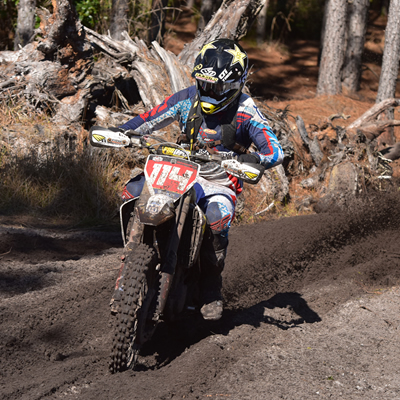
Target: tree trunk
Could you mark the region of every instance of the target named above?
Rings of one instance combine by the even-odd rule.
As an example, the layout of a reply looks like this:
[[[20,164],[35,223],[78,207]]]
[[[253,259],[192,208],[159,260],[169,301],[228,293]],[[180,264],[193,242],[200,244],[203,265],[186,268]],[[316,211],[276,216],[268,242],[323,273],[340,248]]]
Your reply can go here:
[[[203,0],[201,5],[200,14],[201,14],[200,19],[198,23],[198,31],[202,31],[207,24],[210,20],[212,16],[213,12],[213,0]]]
[[[263,0],[263,5],[261,10],[257,18],[257,44],[258,46],[262,45],[266,38],[266,26],[267,12],[269,0]]]
[[[395,97],[396,85],[397,77],[398,77],[400,53],[400,0],[391,0],[389,9],[388,20],[385,32],[385,41],[383,59],[378,91],[376,101],[377,103],[385,99]]]
[[[168,4],[168,0],[153,0],[152,7],[151,21],[151,25],[149,29],[148,42],[151,43],[154,41],[156,41],[162,45],[163,38],[165,31],[165,19],[166,15],[165,8]]]
[[[321,58],[324,42],[325,35],[326,29],[327,16],[328,14],[329,0],[325,0],[324,10],[321,29],[320,43],[318,57],[318,66],[320,66]]]
[[[81,57],[86,57],[82,54],[90,51],[90,47],[85,41],[85,34],[74,7],[72,0],[52,0],[53,9],[54,11],[52,15],[45,9],[41,9],[38,12],[41,18],[41,26],[42,35],[45,39],[38,44],[37,49],[49,56],[53,56],[58,50],[57,59],[77,59]]]
[[[18,50],[19,46],[23,47],[33,39],[35,19],[36,0],[20,0],[18,4],[18,11],[17,26],[15,34],[14,45],[14,49]]]
[[[203,0],[201,5],[200,12],[201,16],[198,25],[198,32],[201,32],[205,27],[211,19],[213,15],[219,8],[221,6],[222,0]]]
[[[319,71],[317,90],[317,95],[322,95],[324,94],[333,95],[341,93],[341,73],[343,64],[344,56],[345,34],[346,22],[347,0],[328,0],[329,3],[326,9],[328,12],[326,19],[325,33],[323,41],[323,46]]]
[[[110,29],[110,34],[113,39],[118,40],[123,40],[122,32],[128,31],[128,24],[129,0],[112,0],[111,20]]]
[[[252,25],[260,11],[263,4],[263,0],[224,0],[217,12],[214,15],[212,19],[201,33],[197,34],[196,38],[184,48],[178,57],[182,63],[192,68],[195,58],[203,45],[216,39],[221,37],[236,40],[238,40],[244,36]]]
[[[385,42],[381,72],[377,97],[376,102],[378,103],[385,99],[395,97],[397,77],[398,77],[400,53],[400,0],[391,0],[389,6],[388,19],[385,34]],[[392,127],[387,132],[383,134],[386,137],[382,140],[389,145],[394,143],[394,132]],[[390,120],[394,119],[394,111],[392,107],[386,111],[386,118]]]
[[[343,85],[351,92],[355,92],[359,90],[361,71],[362,57],[364,49],[365,37],[367,26],[369,4],[369,0],[353,0],[349,5],[348,9],[349,11],[347,33],[347,41],[342,78]]]

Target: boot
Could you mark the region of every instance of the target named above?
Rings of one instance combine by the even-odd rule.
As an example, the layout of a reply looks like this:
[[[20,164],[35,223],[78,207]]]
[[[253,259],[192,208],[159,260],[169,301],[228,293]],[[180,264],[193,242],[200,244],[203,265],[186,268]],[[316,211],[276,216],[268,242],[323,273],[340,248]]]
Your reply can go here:
[[[222,300],[216,300],[208,304],[204,304],[200,310],[204,320],[217,321],[222,318],[223,310],[223,304]]]
[[[201,276],[200,281],[201,297],[201,301],[203,305],[200,310],[202,315],[205,320],[218,320],[222,317],[223,309],[223,298],[221,293],[222,285],[222,278],[221,274],[223,270],[228,242],[227,238],[216,234],[211,234],[203,243],[201,255]]]
[[[220,274],[214,276],[210,276],[202,282],[202,301],[203,305],[200,310],[202,315],[205,320],[210,320],[214,321],[218,320],[222,317],[223,309],[223,298],[221,293],[222,283],[222,278]]]

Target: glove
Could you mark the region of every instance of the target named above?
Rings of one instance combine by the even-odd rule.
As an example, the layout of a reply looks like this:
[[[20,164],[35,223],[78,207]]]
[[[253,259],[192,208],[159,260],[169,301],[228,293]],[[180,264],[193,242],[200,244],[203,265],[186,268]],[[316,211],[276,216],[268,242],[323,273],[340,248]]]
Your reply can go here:
[[[122,132],[123,134],[124,130],[124,129],[117,127],[108,127],[107,129],[113,132]]]
[[[237,160],[242,163],[249,163],[258,164],[260,163],[260,159],[258,155],[256,153],[252,153],[250,154],[242,154],[238,156]]]

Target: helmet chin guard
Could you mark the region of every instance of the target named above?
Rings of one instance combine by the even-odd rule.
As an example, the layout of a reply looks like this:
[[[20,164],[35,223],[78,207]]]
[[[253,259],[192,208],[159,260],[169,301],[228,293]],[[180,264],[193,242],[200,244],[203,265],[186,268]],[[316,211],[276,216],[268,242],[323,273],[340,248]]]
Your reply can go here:
[[[221,111],[229,106],[240,94],[244,86],[247,77],[248,67],[248,58],[246,53],[242,47],[234,41],[229,39],[219,39],[205,45],[199,53],[196,59],[192,73],[192,77],[196,78],[196,83],[202,110],[205,114],[213,114]]]

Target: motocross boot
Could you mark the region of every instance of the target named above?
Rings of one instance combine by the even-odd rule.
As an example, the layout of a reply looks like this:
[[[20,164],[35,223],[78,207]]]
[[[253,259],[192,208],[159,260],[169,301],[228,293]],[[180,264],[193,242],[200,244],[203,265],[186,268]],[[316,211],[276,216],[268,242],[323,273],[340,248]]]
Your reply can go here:
[[[200,285],[202,306],[200,310],[202,315],[205,320],[210,320],[214,321],[218,320],[222,317],[223,309],[223,298],[221,293],[222,285],[222,278],[221,274],[223,270],[228,242],[228,239],[218,234],[211,234],[211,237],[207,239],[203,243],[201,257],[201,272]]]

